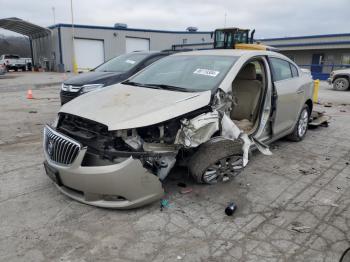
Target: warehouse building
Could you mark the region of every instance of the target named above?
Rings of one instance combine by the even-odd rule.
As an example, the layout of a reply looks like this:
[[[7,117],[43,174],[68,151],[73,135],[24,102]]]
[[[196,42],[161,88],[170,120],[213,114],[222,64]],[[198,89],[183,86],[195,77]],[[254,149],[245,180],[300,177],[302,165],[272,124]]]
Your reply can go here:
[[[72,26],[69,24],[59,24],[49,27],[52,30],[54,62],[55,60],[56,70],[73,71],[73,66],[72,64],[73,50],[75,51],[75,58],[79,71],[85,71],[93,68],[107,60],[118,55],[134,51],[153,50],[159,50],[170,49],[173,44],[179,44],[197,42],[205,43],[211,41],[211,37],[210,32],[199,32],[194,28],[190,28],[186,31],[175,31],[153,30],[129,28],[123,24],[117,24],[113,27],[94,26],[82,25],[74,25],[74,44],[72,40]]]
[[[346,68],[350,67],[350,33],[345,34],[337,34],[317,35],[293,37],[262,39],[259,40],[260,42],[277,48],[284,54],[290,58],[302,67],[310,69],[314,79],[319,79],[324,80],[328,78],[330,72],[337,69]]]

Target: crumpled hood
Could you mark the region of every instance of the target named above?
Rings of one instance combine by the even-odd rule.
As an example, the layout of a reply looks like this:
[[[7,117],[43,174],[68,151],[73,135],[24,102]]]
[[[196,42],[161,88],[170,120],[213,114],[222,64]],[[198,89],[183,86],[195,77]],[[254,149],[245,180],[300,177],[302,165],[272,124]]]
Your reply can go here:
[[[117,130],[134,128],[153,125],[190,112],[210,104],[211,91],[195,92],[183,92],[163,90],[126,85],[122,84],[116,84],[100,90],[94,91],[78,97],[66,104],[61,108],[60,113],[66,113],[78,116],[98,122],[108,126],[108,130]]]

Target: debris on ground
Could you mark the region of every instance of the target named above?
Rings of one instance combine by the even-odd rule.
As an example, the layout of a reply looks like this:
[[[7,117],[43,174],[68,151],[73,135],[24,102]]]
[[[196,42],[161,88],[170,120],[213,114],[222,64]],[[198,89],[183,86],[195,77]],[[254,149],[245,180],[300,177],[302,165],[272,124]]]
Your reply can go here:
[[[335,203],[330,199],[322,199],[319,201],[319,205],[322,206],[322,205],[335,207],[339,207],[339,205]]]
[[[184,187],[186,188],[182,188],[180,191],[181,194],[187,194],[192,192],[194,190],[190,187]]]
[[[310,121],[309,126],[312,127],[316,127],[321,126],[328,127],[329,120],[332,118],[324,113],[326,112],[321,112],[317,111],[313,110],[310,117]]]
[[[299,169],[299,172],[304,175],[307,176],[305,175],[309,175],[311,174],[315,175],[319,173],[319,171],[318,171],[314,168],[312,168],[307,170],[303,169]]]
[[[37,111],[35,110],[31,110],[27,113],[37,113]]]
[[[296,221],[291,223],[291,228],[288,229],[291,231],[301,233],[309,233],[311,231],[311,227],[306,226],[301,223],[301,222]]]
[[[187,185],[185,183],[181,182],[180,181],[177,185],[178,187],[182,187],[183,188],[187,187]]]
[[[340,112],[348,112],[344,109],[340,109]]]
[[[165,199],[161,199],[160,202],[160,211],[163,211],[164,208],[169,208],[170,207],[169,204],[169,200]]]
[[[232,203],[228,203],[230,204],[226,207],[225,212],[227,216],[232,216],[235,211],[237,208],[236,204],[234,202],[230,202]]]
[[[324,107],[332,107],[334,105],[332,103],[328,102],[324,104]]]
[[[228,182],[230,180],[229,176],[226,175],[222,177],[222,182]]]

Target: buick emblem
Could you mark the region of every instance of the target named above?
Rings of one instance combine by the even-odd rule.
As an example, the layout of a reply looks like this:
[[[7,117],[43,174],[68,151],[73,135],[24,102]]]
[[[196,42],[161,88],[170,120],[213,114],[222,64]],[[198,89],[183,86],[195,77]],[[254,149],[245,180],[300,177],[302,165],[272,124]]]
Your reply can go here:
[[[50,139],[47,146],[47,152],[50,157],[53,155],[54,147],[54,145],[52,141]]]

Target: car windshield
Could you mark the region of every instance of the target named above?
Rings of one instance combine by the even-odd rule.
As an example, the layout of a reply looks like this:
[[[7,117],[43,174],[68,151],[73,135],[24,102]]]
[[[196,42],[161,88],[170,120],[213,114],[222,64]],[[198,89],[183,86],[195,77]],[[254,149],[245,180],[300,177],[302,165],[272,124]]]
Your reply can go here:
[[[125,72],[133,68],[134,67],[141,61],[148,56],[149,56],[149,54],[141,53],[128,53],[130,54],[125,54],[114,58],[101,65],[94,69],[94,71],[101,72]]]
[[[234,63],[237,61],[238,57],[232,56],[206,55],[176,55],[174,56],[170,56],[160,60],[151,65],[141,72],[124,83],[126,84],[146,87],[155,88],[184,91],[202,91],[211,90],[217,87],[221,82]]]

